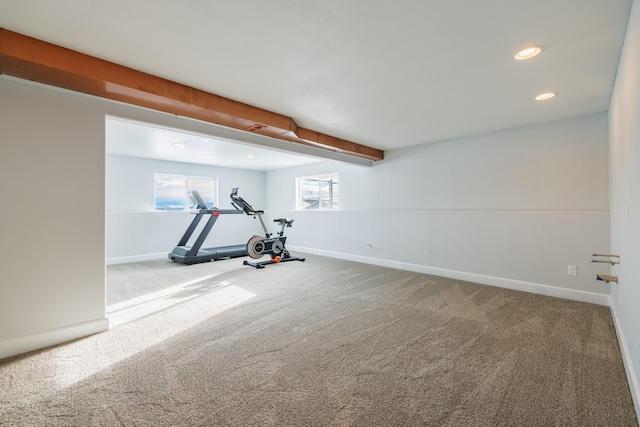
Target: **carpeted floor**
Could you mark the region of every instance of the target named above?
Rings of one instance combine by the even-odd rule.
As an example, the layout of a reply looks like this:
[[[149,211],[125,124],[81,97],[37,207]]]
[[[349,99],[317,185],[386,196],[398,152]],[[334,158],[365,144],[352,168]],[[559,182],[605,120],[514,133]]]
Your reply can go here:
[[[309,255],[306,262],[289,262],[258,270],[242,266],[238,259],[186,267],[163,260],[108,267],[108,309],[112,330],[59,346],[0,361],[0,425],[31,426],[573,426],[635,426],[637,422],[609,310],[605,307],[529,294],[426,275]]]

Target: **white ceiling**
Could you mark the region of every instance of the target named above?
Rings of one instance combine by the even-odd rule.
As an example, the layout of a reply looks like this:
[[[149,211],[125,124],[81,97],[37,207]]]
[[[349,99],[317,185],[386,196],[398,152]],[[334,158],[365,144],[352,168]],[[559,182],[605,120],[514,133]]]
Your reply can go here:
[[[0,27],[12,30],[252,105],[292,117],[300,126],[384,150],[605,111],[607,111],[632,0],[249,0],[233,1],[211,0],[22,0],[0,2]],[[530,61],[515,61],[512,56],[522,47],[533,44],[545,46],[542,54]],[[533,97],[543,91],[557,91],[557,96],[550,101],[536,102]]]
[[[316,157],[298,155],[284,152],[260,148],[253,145],[240,143],[197,133],[127,120],[114,117],[106,117],[106,152],[110,154],[209,165],[216,165],[234,168],[265,171],[295,166],[317,162],[322,160]]]

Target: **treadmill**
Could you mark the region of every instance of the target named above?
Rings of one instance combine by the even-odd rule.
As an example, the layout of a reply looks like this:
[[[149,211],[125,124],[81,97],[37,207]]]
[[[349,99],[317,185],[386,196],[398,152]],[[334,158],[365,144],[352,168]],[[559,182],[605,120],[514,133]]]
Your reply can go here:
[[[243,214],[243,212],[236,209],[226,209],[208,208],[206,203],[200,194],[197,190],[190,190],[188,195],[192,202],[196,205],[196,209],[189,210],[191,213],[196,215],[177,245],[167,256],[172,261],[187,265],[199,263],[209,262],[213,260],[224,259],[247,256],[246,244],[207,248],[201,248],[213,226],[220,215],[229,214]],[[188,242],[201,220],[206,216],[210,217],[192,247],[187,245]]]

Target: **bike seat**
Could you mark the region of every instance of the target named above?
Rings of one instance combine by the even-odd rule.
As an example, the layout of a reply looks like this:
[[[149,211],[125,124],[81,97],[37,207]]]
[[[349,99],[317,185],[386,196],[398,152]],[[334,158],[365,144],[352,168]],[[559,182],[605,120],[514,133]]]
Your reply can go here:
[[[274,219],[274,222],[276,222],[280,224],[280,225],[285,224],[286,224],[287,227],[291,227],[294,221],[293,219],[285,218],[277,218],[279,219]]]

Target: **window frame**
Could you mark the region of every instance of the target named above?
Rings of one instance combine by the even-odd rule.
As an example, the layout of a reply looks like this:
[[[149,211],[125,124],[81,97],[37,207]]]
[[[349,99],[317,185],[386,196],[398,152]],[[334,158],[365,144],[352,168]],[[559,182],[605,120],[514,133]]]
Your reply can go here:
[[[331,211],[338,211],[340,207],[339,201],[340,197],[339,192],[339,186],[340,182],[338,173],[328,173],[324,174],[320,174],[298,177],[296,179],[296,192],[295,211],[322,211],[326,212]],[[304,208],[302,199],[304,195],[302,190],[303,180],[318,180],[318,185],[317,208]],[[330,181],[330,190],[329,203],[331,207],[324,207],[322,202],[323,198],[321,185],[322,181]]]

